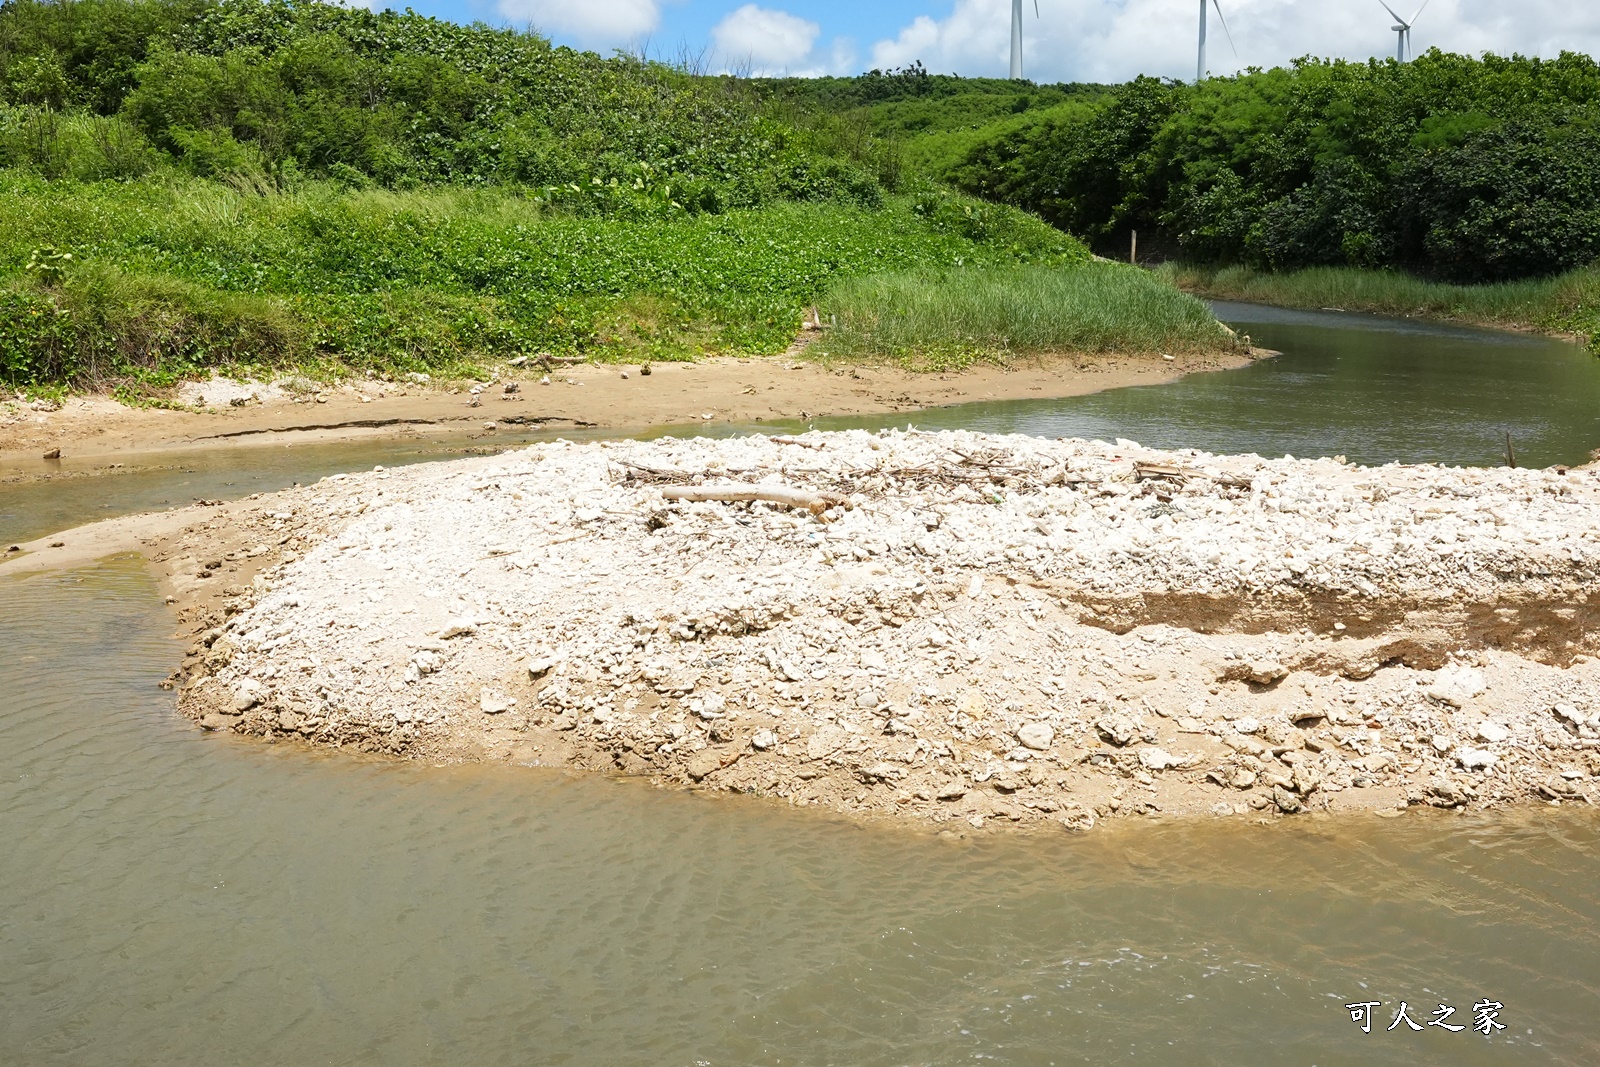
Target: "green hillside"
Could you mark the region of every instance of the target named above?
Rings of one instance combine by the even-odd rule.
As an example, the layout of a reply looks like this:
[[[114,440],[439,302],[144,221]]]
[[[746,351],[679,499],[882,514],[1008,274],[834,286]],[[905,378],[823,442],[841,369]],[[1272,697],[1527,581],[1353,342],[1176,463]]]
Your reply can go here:
[[[1023,211],[952,192],[887,149],[908,129],[948,130],[963,115],[975,122],[1061,104],[1072,92],[944,80],[940,91],[880,100],[889,110],[866,131],[842,103],[872,79],[805,87],[838,98],[822,108],[793,85],[694,75],[652,62],[571,51],[529,33],[300,0],[9,0],[0,7],[0,377],[15,386],[72,383],[160,384],[219,365],[316,367],[324,372],[469,369],[485,362],[544,351],[607,358],[677,359],[713,352],[778,353],[792,341],[805,310],[866,275],[910,276],[937,295],[993,269],[1048,268],[1084,290],[1139,282],[1092,261],[1082,244]],[[979,338],[929,337],[942,359],[1003,358],[1028,349],[997,307]],[[1221,335],[1190,299],[1169,291],[1166,310],[1138,324],[1166,323],[1171,347],[1217,345]],[[857,330],[851,352],[917,358],[900,342],[878,345]],[[1087,337],[1065,323],[1027,337]],[[1114,333],[1097,335],[1096,347],[1130,347]]]

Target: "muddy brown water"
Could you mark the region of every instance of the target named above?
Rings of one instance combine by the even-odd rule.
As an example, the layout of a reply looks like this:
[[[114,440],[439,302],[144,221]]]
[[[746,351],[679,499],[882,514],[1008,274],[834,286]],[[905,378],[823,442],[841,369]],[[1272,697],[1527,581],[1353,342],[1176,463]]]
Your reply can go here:
[[[856,824],[751,798],[691,794],[537,767],[428,767],[200,733],[179,718],[159,682],[179,658],[170,618],[140,562],[125,558],[78,571],[0,581],[0,1064],[484,1064],[865,1065],[1138,1063],[1187,1064],[1592,1064],[1600,1061],[1600,818],[1569,807],[1488,818],[1431,813],[1256,825],[1238,818],[1114,827],[1089,834],[939,836]],[[41,500],[0,487],[1,540],[170,497],[240,495],[340,469],[439,456],[358,445],[274,467],[241,459],[117,478],[94,493]],[[1492,1038],[1469,1029],[1479,1001],[1502,1003]],[[1441,1003],[1453,1006],[1460,1033],[1429,1025]],[[1423,1031],[1388,1029],[1402,999]],[[1345,1005],[1378,1001],[1366,1034]]]

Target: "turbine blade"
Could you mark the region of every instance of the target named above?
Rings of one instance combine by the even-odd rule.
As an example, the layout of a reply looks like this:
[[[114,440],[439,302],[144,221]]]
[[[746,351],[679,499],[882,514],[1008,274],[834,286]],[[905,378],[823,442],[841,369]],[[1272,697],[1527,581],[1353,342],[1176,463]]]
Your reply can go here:
[[[1221,10],[1219,0],[1212,0],[1214,6],[1216,10],[1228,41],[1236,59],[1240,57],[1236,47],[1231,37],[1231,33]]]
[[[1038,0],[1035,0],[1036,18],[1041,18],[1039,7]]]
[[[1420,16],[1431,1],[1432,0],[1424,0],[1421,6],[1413,17],[1410,23],[1414,23]],[[1410,25],[1408,22],[1408,30]]]
[[[1393,8],[1389,6],[1386,0],[1379,0],[1380,4],[1393,16],[1397,23],[1404,25],[1405,21],[1395,12]]]

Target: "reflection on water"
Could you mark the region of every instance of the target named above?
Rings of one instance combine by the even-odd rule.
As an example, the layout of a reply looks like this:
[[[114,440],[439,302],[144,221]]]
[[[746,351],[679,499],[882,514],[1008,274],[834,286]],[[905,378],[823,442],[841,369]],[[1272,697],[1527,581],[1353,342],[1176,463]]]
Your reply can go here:
[[[1218,302],[1216,313],[1259,345],[1285,353],[1236,371],[1195,375],[1171,384],[1115,390],[1078,398],[971,404],[897,417],[892,424],[1111,440],[1122,436],[1156,448],[1196,448],[1213,453],[1308,457],[1344,455],[1356,463],[1379,465],[1392,462],[1482,466],[1503,464],[1508,431],[1521,466],[1586,463],[1591,450],[1600,446],[1600,361],[1574,344],[1544,337],[1354,315],[1291,311]],[[817,420],[817,428],[875,427],[887,421],[881,417]]]
[[[1600,824],[1587,812],[1546,812],[1506,821],[1436,816],[1255,826],[1232,820],[1098,833],[952,840],[850,824],[745,798],[702,797],[530,768],[429,768],[200,734],[177,719],[157,683],[178,656],[145,573],[131,561],[69,575],[0,580],[0,1004],[0,1064],[898,1064],[1001,1063],[1594,1064],[1600,1052],[1593,1007],[1600,989]],[[1401,998],[1425,1021],[1441,1000],[1462,1009],[1485,997],[1504,1003],[1507,1029],[1491,1042],[1470,1033],[1384,1031]],[[1361,999],[1390,1005],[1369,1036],[1352,1023],[1343,1005]]]

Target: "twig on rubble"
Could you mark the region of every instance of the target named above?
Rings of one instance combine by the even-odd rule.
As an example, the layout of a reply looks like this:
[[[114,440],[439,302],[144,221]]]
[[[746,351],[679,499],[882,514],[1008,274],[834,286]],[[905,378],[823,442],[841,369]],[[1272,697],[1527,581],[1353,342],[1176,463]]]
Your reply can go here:
[[[794,437],[786,436],[778,436],[769,438],[773,442],[781,444],[793,445],[801,447],[820,451],[824,449],[823,445],[818,443],[805,441]]]
[[[730,502],[764,501],[807,510],[817,515],[831,507],[845,503],[844,497],[832,494],[824,494],[782,486],[723,485],[686,486],[664,489],[663,494],[666,499],[699,502],[711,501]]]

